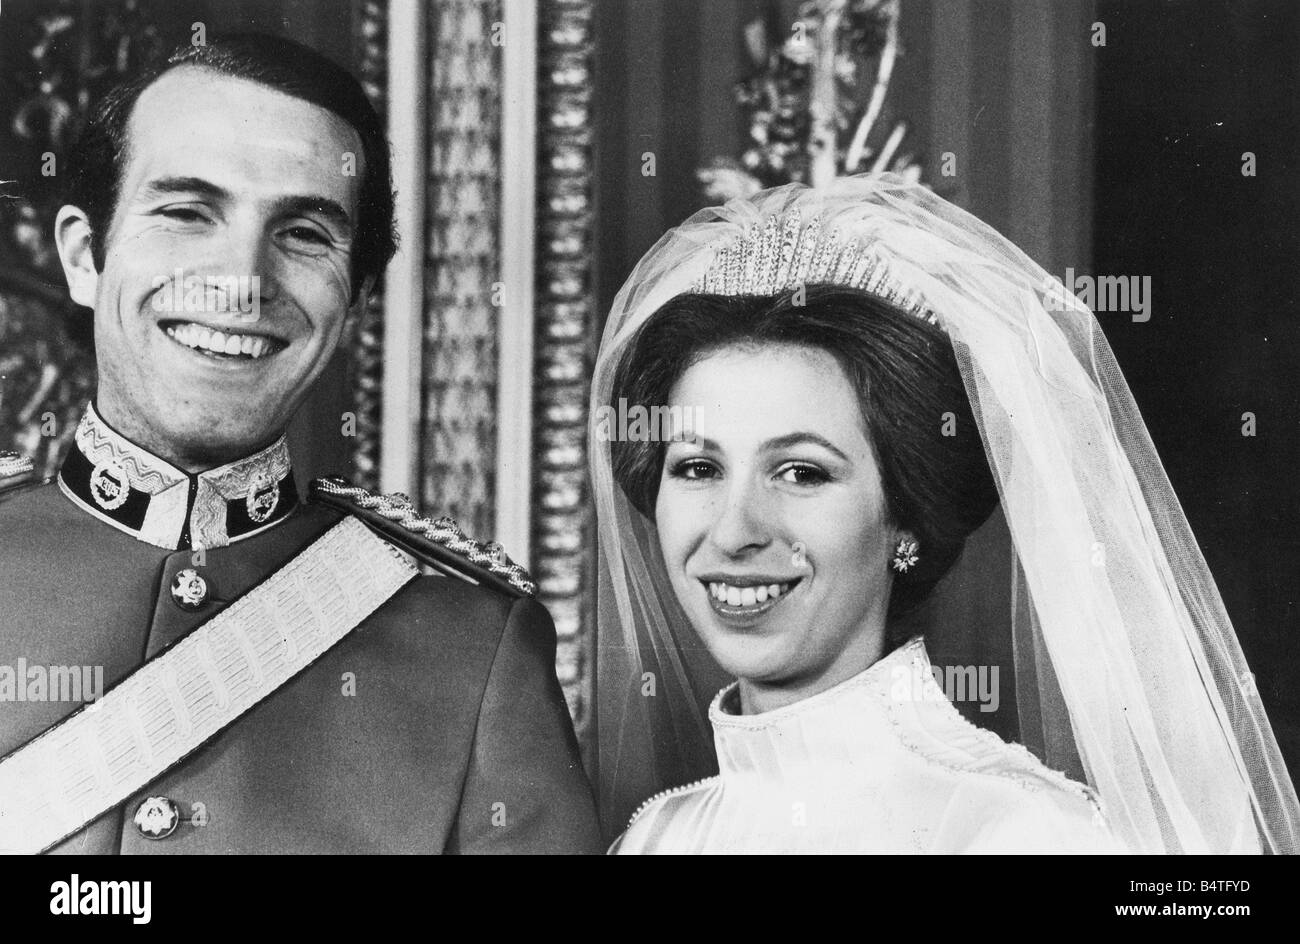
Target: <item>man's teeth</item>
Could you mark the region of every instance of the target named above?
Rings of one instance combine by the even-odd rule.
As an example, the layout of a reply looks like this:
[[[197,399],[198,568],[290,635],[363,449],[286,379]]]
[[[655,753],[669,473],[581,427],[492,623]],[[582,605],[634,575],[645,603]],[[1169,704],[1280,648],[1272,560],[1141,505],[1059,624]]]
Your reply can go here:
[[[267,337],[233,334],[229,334],[192,323],[176,324],[166,327],[166,333],[175,340],[189,347],[233,356],[240,355],[256,359],[264,356],[272,351],[272,341]]]
[[[732,607],[743,606],[752,606],[766,602],[770,599],[774,600],[790,590],[791,583],[739,587],[720,582],[710,582],[708,586],[710,594],[718,601]]]

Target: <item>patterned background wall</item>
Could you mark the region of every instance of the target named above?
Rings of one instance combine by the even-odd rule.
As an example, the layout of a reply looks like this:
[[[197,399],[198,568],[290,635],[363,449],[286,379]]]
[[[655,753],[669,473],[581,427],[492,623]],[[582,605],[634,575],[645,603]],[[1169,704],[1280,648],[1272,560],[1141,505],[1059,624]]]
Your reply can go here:
[[[44,475],[53,474],[95,384],[89,313],[68,301],[52,237],[52,222],[59,205],[60,166],[66,148],[78,130],[88,102],[157,53],[161,43],[148,6],[132,0],[115,8],[63,1],[8,9],[0,36],[0,196],[0,449],[15,449],[31,456]]]
[[[503,309],[492,301],[493,285],[499,281],[498,262],[501,47],[491,43],[492,24],[501,21],[500,0],[446,0],[428,6],[427,161],[423,346],[424,365],[419,484],[420,505],[450,514],[472,535],[494,534],[495,415],[497,364],[497,317]]]

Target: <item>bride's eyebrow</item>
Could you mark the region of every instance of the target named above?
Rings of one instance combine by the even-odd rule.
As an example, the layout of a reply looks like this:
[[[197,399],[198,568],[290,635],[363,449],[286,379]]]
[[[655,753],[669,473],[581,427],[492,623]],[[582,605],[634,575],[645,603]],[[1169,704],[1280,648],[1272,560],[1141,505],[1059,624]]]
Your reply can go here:
[[[716,452],[721,451],[717,443],[705,437],[696,434],[689,438],[675,438],[668,440],[666,444],[671,448],[673,445],[688,446],[693,446],[705,451],[712,451]]]
[[[816,433],[805,431],[800,431],[767,440],[763,444],[763,449],[769,451],[779,450],[793,446],[810,443],[817,445],[825,449],[845,462],[851,462],[850,458],[841,450],[824,437]]]

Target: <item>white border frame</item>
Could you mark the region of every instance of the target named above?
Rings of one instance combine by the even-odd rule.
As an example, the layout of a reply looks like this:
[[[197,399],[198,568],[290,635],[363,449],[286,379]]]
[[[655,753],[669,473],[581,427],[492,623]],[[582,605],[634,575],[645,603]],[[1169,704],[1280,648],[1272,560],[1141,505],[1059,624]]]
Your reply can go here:
[[[382,413],[379,478],[381,491],[418,495],[421,389],[425,196],[426,56],[424,4],[418,0],[390,0],[388,15],[388,133],[392,150],[392,175],[396,192],[395,221],[402,240],[386,271],[384,295]]]
[[[531,555],[532,407],[534,363],[534,261],[536,213],[538,0],[506,0],[502,4],[505,38],[502,50],[501,167],[499,253],[501,301],[498,323],[498,382],[496,412],[497,438],[495,489],[495,537],[516,562],[527,568]]]

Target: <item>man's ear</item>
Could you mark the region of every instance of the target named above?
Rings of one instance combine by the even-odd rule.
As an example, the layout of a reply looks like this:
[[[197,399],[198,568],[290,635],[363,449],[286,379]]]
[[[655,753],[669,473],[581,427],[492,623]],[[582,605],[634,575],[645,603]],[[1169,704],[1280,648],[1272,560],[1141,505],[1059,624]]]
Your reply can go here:
[[[350,348],[356,340],[361,322],[361,317],[365,310],[376,281],[375,276],[368,276],[363,280],[355,297],[350,303],[344,319],[340,335],[340,344],[346,348]]]
[[[96,269],[92,255],[90,222],[84,212],[74,205],[65,205],[58,212],[55,224],[55,239],[59,256],[68,285],[70,296],[75,303],[93,309],[95,304],[99,274]]]
[[[367,305],[377,279],[373,274],[365,278],[349,307],[347,317],[349,321],[355,323],[364,311]]]

